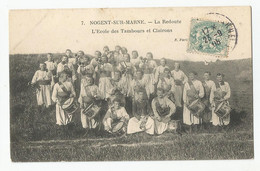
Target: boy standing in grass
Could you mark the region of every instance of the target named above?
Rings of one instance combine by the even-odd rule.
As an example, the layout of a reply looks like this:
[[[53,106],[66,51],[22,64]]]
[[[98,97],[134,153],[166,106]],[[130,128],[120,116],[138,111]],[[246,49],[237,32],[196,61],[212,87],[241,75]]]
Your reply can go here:
[[[175,84],[174,80],[171,76],[171,74],[169,68],[165,68],[163,73],[160,74],[159,80],[157,86],[157,88],[163,88],[165,91],[167,96],[171,101],[175,102],[174,96],[175,90]]]
[[[101,98],[105,100],[110,96],[109,91],[110,90],[114,87],[113,86],[110,81],[113,69],[112,65],[109,62],[108,64],[108,59],[105,55],[101,57],[101,63],[98,64],[95,69],[96,74],[99,76],[99,81],[98,86],[99,84],[99,90],[101,94]]]
[[[90,64],[95,68],[99,63],[101,59],[102,53],[101,52],[97,50],[96,52],[95,50],[95,53],[94,57],[91,61]]]
[[[72,121],[72,114],[68,114],[63,110],[62,106],[66,100],[70,99],[68,98],[73,98],[76,96],[74,88],[71,82],[67,81],[68,75],[66,72],[62,72],[60,73],[59,82],[54,85],[52,96],[52,100],[56,103],[56,124],[59,125],[66,125]]]
[[[188,78],[187,77],[181,69],[180,71],[180,64],[176,62],[174,65],[174,70],[171,71],[171,74],[175,81],[175,103],[177,107],[182,107],[182,101],[183,85],[187,82]]]
[[[40,66],[40,70],[37,70],[34,75],[32,79],[31,84],[35,86],[37,88],[36,93],[37,101],[38,105],[40,108],[44,107],[48,108],[52,103],[51,98],[51,90],[52,74],[51,72],[46,70],[46,64],[44,63],[40,63],[39,68]]]
[[[97,127],[99,121],[96,116],[98,115],[99,111],[100,108],[98,104],[98,100],[100,99],[100,95],[98,87],[94,84],[94,80],[91,75],[83,76],[86,78],[83,78],[81,82],[81,86],[80,95],[78,101],[80,103],[81,113],[81,119],[82,127],[86,129],[93,129]]]
[[[50,53],[48,53],[47,56],[47,61],[45,62],[47,70],[51,72],[52,72],[53,75],[56,75],[56,71],[57,65],[53,60],[53,55]]]
[[[197,130],[197,125],[201,124],[202,122],[202,121],[201,117],[197,116],[193,111],[192,112],[190,106],[194,101],[198,100],[197,101],[204,97],[204,89],[201,82],[194,77],[197,76],[197,73],[193,71],[189,73],[189,78],[188,82],[186,82],[184,86],[183,97],[184,104],[183,115],[183,123],[190,126],[190,133],[193,129]]]
[[[168,68],[170,67],[166,66],[166,59],[164,58],[163,57],[160,61],[160,65],[156,68],[155,75],[155,80],[156,84],[157,84],[161,76],[162,78],[164,74],[164,70],[167,68],[170,69]]]
[[[148,52],[146,56],[146,58],[147,60],[144,59],[143,62],[140,63],[139,68],[143,70],[144,74],[143,76],[144,82],[145,80],[147,94],[149,99],[150,99],[151,95],[155,92],[155,81],[154,77],[155,69],[157,68],[157,64],[156,63],[153,59],[153,54],[150,52]]]
[[[229,83],[223,80],[224,74],[218,73],[217,76],[217,81],[215,85],[212,89],[213,92],[211,98],[209,99],[212,99],[212,124],[215,126],[222,126],[226,127],[229,124],[230,120],[230,114],[222,118],[221,118],[215,113],[215,109],[219,107],[222,103],[227,103],[225,104],[229,106],[229,101],[231,94]]]
[[[207,72],[204,72],[202,84],[204,88],[205,95],[202,100],[202,101],[205,105],[205,109],[202,118],[203,125],[208,126],[212,121],[212,112],[211,108],[213,100],[213,93],[212,88],[215,87],[215,83],[211,80],[210,79],[211,73],[209,71],[205,71]]]

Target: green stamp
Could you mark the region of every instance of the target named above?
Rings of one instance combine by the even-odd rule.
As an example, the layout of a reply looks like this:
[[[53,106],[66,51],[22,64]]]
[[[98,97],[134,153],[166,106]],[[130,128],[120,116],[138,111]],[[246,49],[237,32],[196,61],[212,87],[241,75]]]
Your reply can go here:
[[[230,29],[227,25],[227,23],[222,22],[210,21],[194,19],[192,19],[191,22],[191,28],[189,38],[188,50],[186,51],[193,53],[199,53],[218,56],[223,57],[228,57],[229,41],[230,36],[229,35]]]

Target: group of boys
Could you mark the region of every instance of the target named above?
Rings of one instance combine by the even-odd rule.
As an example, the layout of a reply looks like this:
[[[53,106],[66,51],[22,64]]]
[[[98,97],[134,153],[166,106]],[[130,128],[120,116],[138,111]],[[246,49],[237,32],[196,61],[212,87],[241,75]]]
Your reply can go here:
[[[161,134],[168,130],[171,123],[175,120],[181,120],[182,124],[191,131],[197,130],[197,125],[204,123],[208,123],[218,127],[228,125],[230,121],[230,114],[224,117],[220,117],[215,113],[215,109],[223,102],[228,103],[231,94],[229,84],[223,80],[224,75],[220,73],[216,75],[216,82],[210,80],[211,73],[206,71],[203,76],[203,81],[197,80],[197,73],[194,71],[189,72],[188,77],[180,68],[180,64],[176,62],[172,71],[167,65],[167,60],[161,57],[159,67],[153,58],[153,54],[149,51],[144,58],[139,56],[137,51],[132,51],[131,58],[126,47],[115,46],[115,50],[111,51],[105,46],[102,53],[97,50],[93,58],[81,51],[73,55],[70,49],[66,49],[65,55],[61,59],[61,63],[53,62],[53,56],[50,52],[47,55],[48,60],[44,63],[40,63],[40,69],[34,75],[32,81],[33,85],[37,84],[38,88],[36,93],[38,105],[47,108],[56,102],[56,125],[67,125],[72,122],[74,117],[79,113],[79,109],[69,113],[64,106],[68,103],[78,105],[80,109],[81,123],[83,128],[87,130],[91,129],[102,128],[111,134],[119,132],[129,134],[140,132],[145,132],[151,135],[156,134]],[[195,111],[191,108],[193,104],[203,106],[200,110]]]

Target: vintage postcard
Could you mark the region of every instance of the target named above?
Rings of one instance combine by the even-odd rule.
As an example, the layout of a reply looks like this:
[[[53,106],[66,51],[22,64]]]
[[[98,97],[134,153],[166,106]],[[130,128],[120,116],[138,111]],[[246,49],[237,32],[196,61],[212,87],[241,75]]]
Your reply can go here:
[[[178,7],[156,8],[123,8],[93,9],[9,10],[10,116],[11,161],[15,162],[72,161],[132,161],[155,160],[205,160],[228,159],[254,159],[253,120],[253,88],[251,24],[251,7],[247,6],[234,7]]]

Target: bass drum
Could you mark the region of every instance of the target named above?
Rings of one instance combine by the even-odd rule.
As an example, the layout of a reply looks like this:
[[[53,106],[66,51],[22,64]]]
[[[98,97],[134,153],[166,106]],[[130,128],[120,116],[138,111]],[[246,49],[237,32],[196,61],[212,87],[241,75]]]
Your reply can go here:
[[[205,109],[205,104],[204,104],[199,100],[201,99],[196,99],[198,100],[194,100],[190,105],[189,104],[187,108],[189,109],[194,116],[199,118],[202,117],[203,113],[203,112]]]
[[[66,100],[62,106],[62,109],[68,114],[72,114],[78,109],[78,105],[75,100],[74,98],[70,98]]]
[[[214,112],[215,112],[218,117],[223,118],[230,114],[230,113],[232,109],[227,101],[224,101],[220,103],[216,108]]]

